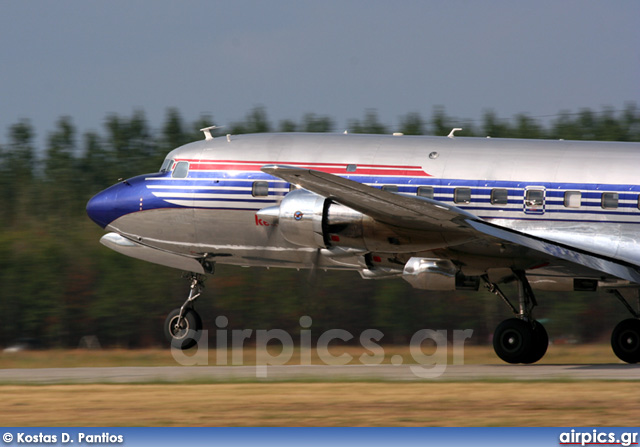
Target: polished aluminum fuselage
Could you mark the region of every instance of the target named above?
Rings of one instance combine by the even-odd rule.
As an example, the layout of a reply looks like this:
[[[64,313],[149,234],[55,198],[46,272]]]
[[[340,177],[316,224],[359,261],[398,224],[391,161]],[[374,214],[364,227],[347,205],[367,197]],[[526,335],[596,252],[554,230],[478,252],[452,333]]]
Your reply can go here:
[[[191,143],[174,150],[167,157],[174,167],[181,161],[189,162],[188,176],[175,178],[171,171],[138,177],[111,188],[110,199],[123,199],[117,211],[105,213],[100,219],[93,218],[108,230],[146,247],[207,261],[239,265],[307,268],[316,263],[323,268],[363,270],[359,252],[342,256],[318,256],[318,247],[297,245],[287,241],[274,225],[256,215],[259,210],[278,205],[291,188],[289,184],[260,170],[264,165],[277,164],[327,172],[375,187],[397,187],[400,194],[416,195],[420,188],[433,188],[433,199],[459,208],[495,224],[640,266],[640,181],[637,172],[640,161],[640,144],[592,142],[327,134],[258,134],[223,137]],[[425,255],[418,240],[414,245],[396,249],[408,256]],[[532,204],[526,200],[526,191],[533,188],[542,191],[543,203]],[[508,203],[492,203],[492,190],[508,190]],[[617,194],[617,207],[603,206],[603,193]],[[268,196],[255,195],[256,182],[268,182]],[[454,203],[455,194],[470,187],[470,199]],[[487,259],[487,269],[496,261]]]

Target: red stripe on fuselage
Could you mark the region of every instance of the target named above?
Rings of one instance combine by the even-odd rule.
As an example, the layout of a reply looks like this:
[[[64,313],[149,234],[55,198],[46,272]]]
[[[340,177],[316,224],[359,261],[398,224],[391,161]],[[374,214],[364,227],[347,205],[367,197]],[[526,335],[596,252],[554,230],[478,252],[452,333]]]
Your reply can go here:
[[[203,160],[179,159],[175,161],[190,161],[190,170],[203,171],[249,171],[258,172],[262,166],[266,165],[275,164],[307,168],[333,174],[362,175],[373,175],[431,177],[431,175],[423,171],[420,166],[414,166],[400,165],[396,166],[390,165],[381,165],[357,164],[356,170],[352,172],[346,170],[349,164],[331,163],[274,162],[258,161]]]

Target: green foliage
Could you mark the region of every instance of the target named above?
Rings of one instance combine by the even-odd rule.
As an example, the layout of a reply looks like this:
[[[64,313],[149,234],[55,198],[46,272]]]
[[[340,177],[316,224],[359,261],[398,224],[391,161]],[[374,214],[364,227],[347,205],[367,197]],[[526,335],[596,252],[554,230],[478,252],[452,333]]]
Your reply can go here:
[[[419,113],[414,112],[408,114],[401,118],[400,127],[399,131],[405,135],[424,135],[425,133],[424,123]]]
[[[329,117],[325,116],[318,116],[312,113],[308,113],[303,116],[301,127],[301,130],[305,132],[329,132],[333,131],[334,127],[333,121]]]
[[[378,118],[377,113],[374,109],[370,109],[365,112],[365,116],[362,122],[358,120],[351,120],[349,123],[348,130],[350,133],[365,134],[384,134],[388,133],[386,127],[381,123],[380,123]]]
[[[330,117],[324,116],[318,116],[312,113],[308,113],[303,116],[301,123],[297,124],[291,120],[284,120],[280,122],[279,129],[280,132],[294,132],[298,131],[303,132],[331,132],[334,128],[334,124]]]
[[[102,132],[79,133],[70,117],[61,117],[46,138],[46,148],[35,147],[35,131],[29,121],[21,121],[9,127],[6,142],[0,150],[0,346],[22,337],[36,337],[48,346],[76,346],[83,335],[97,335],[103,346],[147,346],[163,344],[161,326],[167,312],[183,303],[187,288],[178,271],[131,259],[106,249],[97,242],[103,232],[86,217],[84,207],[91,196],[121,179],[157,170],[166,154],[177,146],[203,138],[199,129],[215,124],[211,116],[202,116],[194,123],[186,123],[177,109],[169,109],[159,131],[153,131],[141,110],[129,116],[108,115]],[[377,328],[385,332],[384,342],[405,342],[420,328],[474,328],[477,340],[486,342],[496,323],[508,314],[493,295],[467,293],[441,294],[416,291],[403,281],[361,281],[355,272],[320,272],[310,283],[308,273],[282,269],[245,269],[221,266],[197,305],[208,328],[215,333],[214,317],[224,314],[229,320],[228,329],[282,328],[293,334],[300,330],[299,318],[305,314],[313,318],[312,332],[316,335],[331,328],[343,328],[356,335],[368,328]],[[494,112],[486,111],[480,126],[448,116],[443,107],[436,107],[430,120],[415,112],[402,116],[397,130],[407,135],[431,134],[447,135],[454,126],[465,129],[456,135],[531,138],[589,139],[640,141],[640,109],[629,103],[621,113],[608,109],[598,112],[586,109],[576,113],[563,112],[546,126],[526,115],[517,115],[512,121],[499,118]],[[549,319],[548,327],[551,335],[587,339],[601,338],[624,313],[609,296],[571,294],[559,300],[556,294],[540,295],[540,315]],[[307,113],[298,121],[284,120],[277,126],[280,131],[328,132],[337,129],[331,117]],[[267,132],[274,129],[264,108],[256,107],[240,122],[213,134]],[[362,120],[350,120],[349,133],[389,133],[390,127],[381,123],[375,110],[366,111]]]
[[[269,122],[266,111],[264,107],[259,106],[254,108],[253,110],[246,115],[244,122],[240,123],[234,123],[231,127],[231,133],[234,134],[259,133],[271,132],[271,125]]]
[[[9,143],[0,152],[0,222],[5,227],[16,223],[16,216],[26,214],[26,210],[31,209],[34,198],[35,149],[33,145],[34,131],[28,121],[22,121],[10,127],[9,132]]]

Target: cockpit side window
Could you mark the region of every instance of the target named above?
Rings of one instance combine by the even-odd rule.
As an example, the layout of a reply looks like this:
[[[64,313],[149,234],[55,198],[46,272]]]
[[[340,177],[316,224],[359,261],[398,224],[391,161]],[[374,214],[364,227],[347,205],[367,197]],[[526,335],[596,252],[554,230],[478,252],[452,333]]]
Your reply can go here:
[[[165,159],[160,169],[160,172],[163,173],[170,171],[171,167],[173,166],[174,160],[170,159]]]
[[[185,161],[181,161],[176,164],[175,169],[174,169],[172,174],[172,178],[186,178],[188,174],[189,170],[189,163]]]

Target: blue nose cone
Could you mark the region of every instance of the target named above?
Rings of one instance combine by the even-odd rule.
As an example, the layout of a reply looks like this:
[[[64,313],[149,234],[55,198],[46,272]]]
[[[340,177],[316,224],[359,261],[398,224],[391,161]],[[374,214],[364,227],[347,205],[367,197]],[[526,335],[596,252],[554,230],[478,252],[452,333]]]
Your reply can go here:
[[[86,207],[87,214],[95,223],[104,228],[117,219],[128,214],[142,211],[142,203],[149,204],[148,200],[154,198],[147,190],[145,183],[146,178],[152,177],[156,174],[145,175],[134,177],[114,185],[99,193],[89,200]]]
[[[87,204],[86,210],[89,217],[100,226],[104,228],[109,224],[120,217],[139,210],[140,206],[140,201],[142,191],[139,179],[135,178],[114,185],[91,198]]]
[[[99,193],[92,197],[87,204],[86,209],[88,216],[97,224],[101,227],[104,228],[111,222],[117,218],[118,214],[115,210],[117,202],[117,190],[119,185],[115,185]]]

